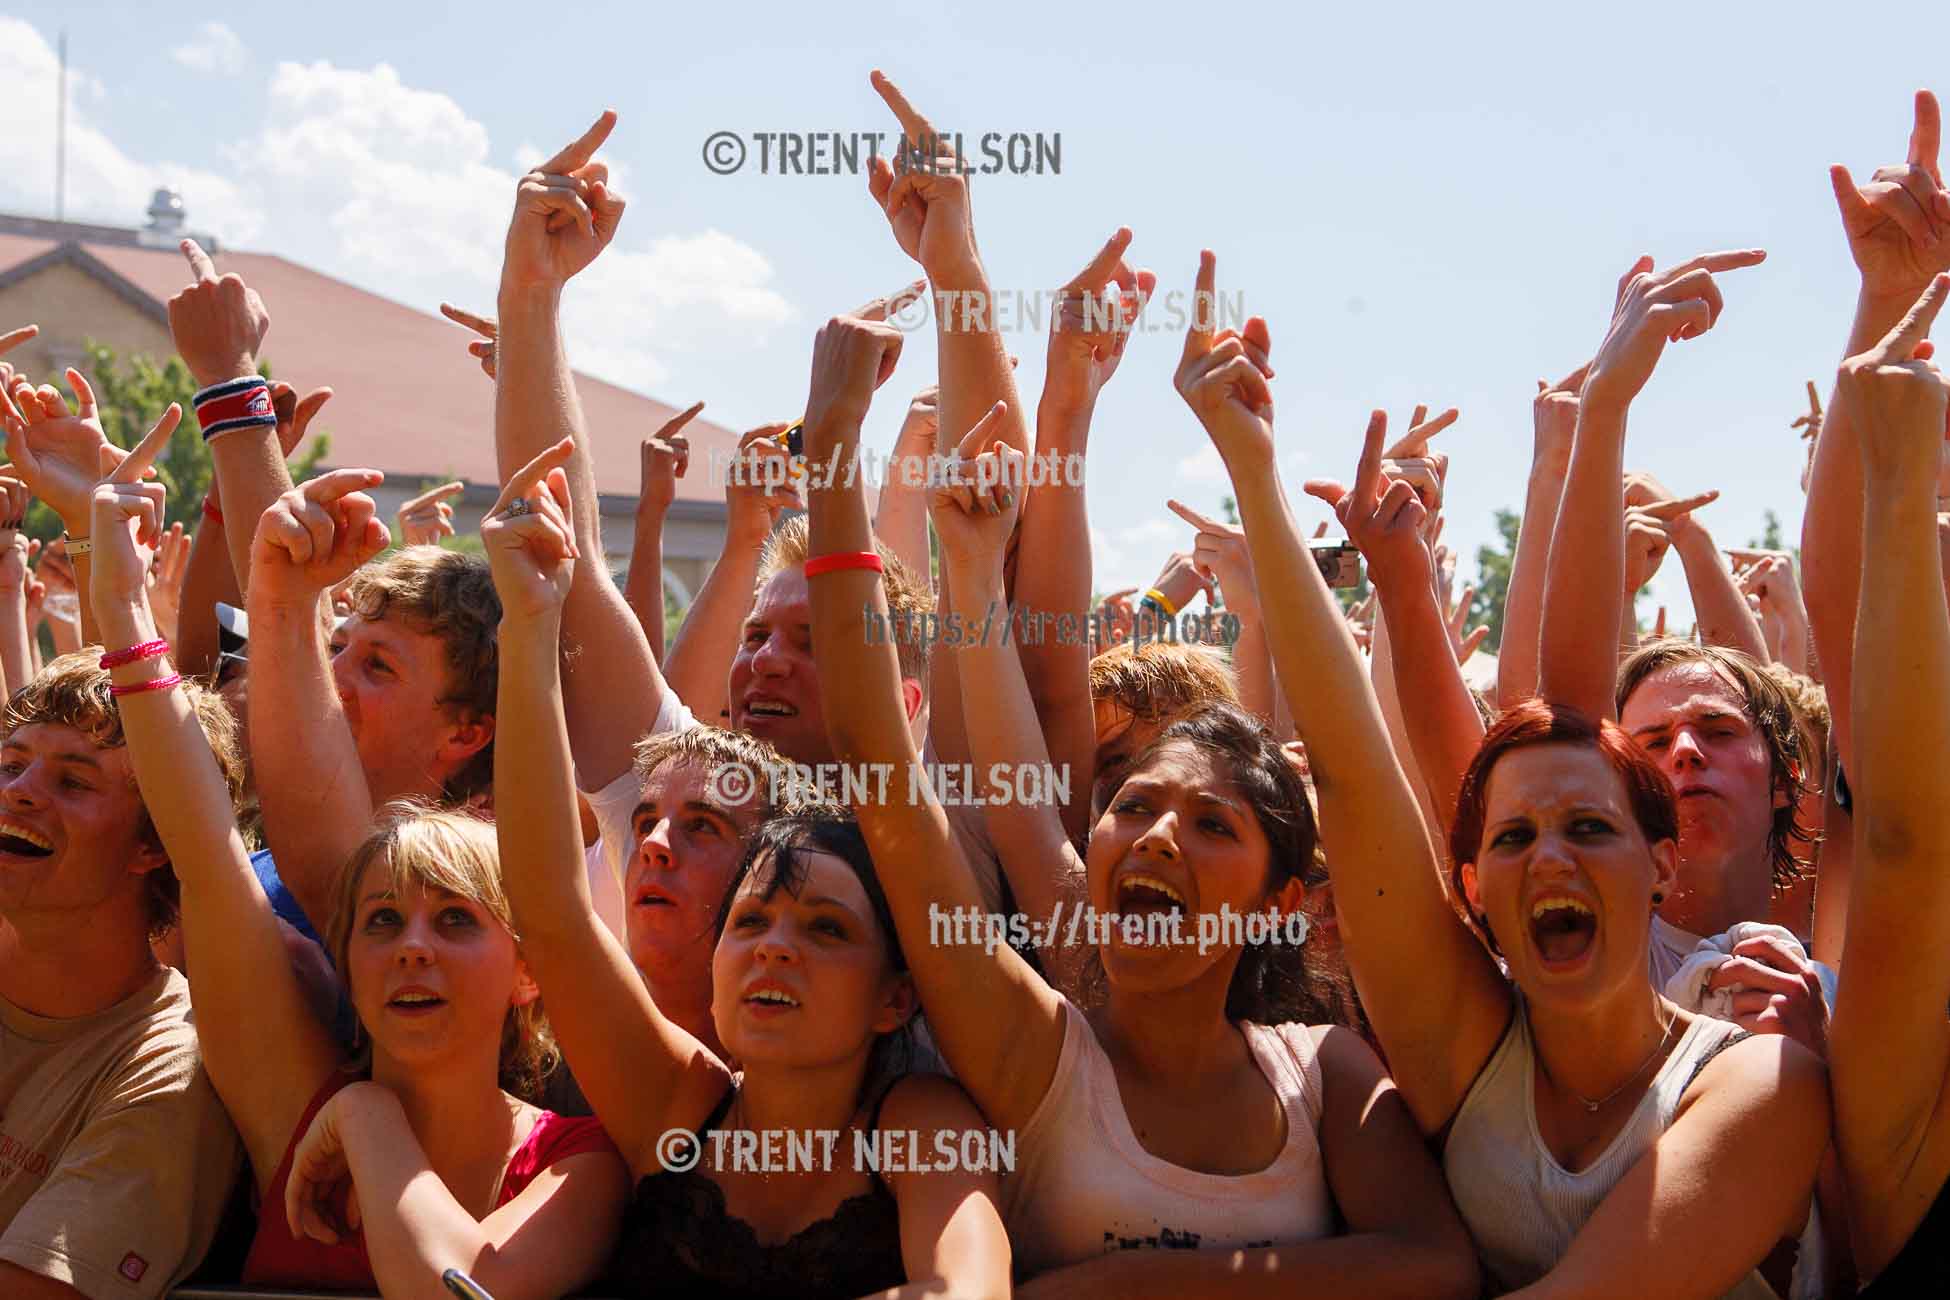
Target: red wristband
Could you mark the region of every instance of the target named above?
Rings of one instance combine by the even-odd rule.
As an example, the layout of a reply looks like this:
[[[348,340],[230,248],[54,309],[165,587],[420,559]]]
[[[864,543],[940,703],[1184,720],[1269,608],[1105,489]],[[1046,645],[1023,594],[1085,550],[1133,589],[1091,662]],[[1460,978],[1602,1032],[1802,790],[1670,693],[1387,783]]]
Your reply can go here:
[[[206,496],[202,506],[202,514],[207,518],[221,525],[223,521],[223,516],[221,512],[212,502],[211,498]]]
[[[834,571],[849,569],[865,569],[884,573],[884,563],[879,555],[872,551],[857,552],[837,552],[810,558],[805,562],[804,571],[807,578]]]
[[[177,686],[183,679],[179,673],[172,673],[167,675],[131,685],[112,685],[110,691],[111,697],[119,697],[131,694],[162,690]]]
[[[107,670],[168,654],[170,648],[169,641],[162,639],[156,639],[132,646],[122,650],[105,653],[99,660],[99,668]]]

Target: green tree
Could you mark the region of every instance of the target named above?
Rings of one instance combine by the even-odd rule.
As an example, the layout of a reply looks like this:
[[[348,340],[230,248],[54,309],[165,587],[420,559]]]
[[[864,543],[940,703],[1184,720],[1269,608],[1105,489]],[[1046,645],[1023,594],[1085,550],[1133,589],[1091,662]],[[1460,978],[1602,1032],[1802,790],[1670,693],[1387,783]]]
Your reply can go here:
[[[1477,553],[1478,572],[1470,617],[1471,624],[1484,623],[1491,629],[1485,647],[1493,653],[1499,651],[1510,578],[1520,525],[1520,515],[1508,509],[1499,509],[1494,513],[1500,546],[1480,546]]]
[[[110,347],[89,340],[85,343],[91,377],[105,434],[114,445],[126,449],[134,447],[174,401],[183,409],[183,425],[156,461],[157,477],[167,490],[165,523],[183,522],[193,528],[214,475],[208,447],[196,431],[192,399],[197,387],[184,364],[174,356],[160,366],[146,355],[135,355],[122,364]],[[321,432],[290,463],[294,482],[311,477],[329,451],[329,436]],[[27,532],[45,541],[61,534],[60,518],[44,503],[36,499],[28,511]],[[268,363],[260,363],[259,372],[268,379],[272,374]]]

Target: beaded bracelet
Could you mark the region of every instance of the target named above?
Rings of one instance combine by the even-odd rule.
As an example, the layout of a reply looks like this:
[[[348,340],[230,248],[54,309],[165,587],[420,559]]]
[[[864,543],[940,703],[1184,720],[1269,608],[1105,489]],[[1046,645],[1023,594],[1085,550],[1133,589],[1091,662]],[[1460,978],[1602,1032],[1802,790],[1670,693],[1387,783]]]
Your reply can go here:
[[[162,690],[176,686],[184,680],[180,673],[172,673],[165,676],[130,685],[112,685],[110,691],[111,697],[119,697],[131,694]]]
[[[108,670],[167,654],[170,649],[169,641],[162,639],[154,639],[124,649],[103,654],[99,661],[99,668]]]

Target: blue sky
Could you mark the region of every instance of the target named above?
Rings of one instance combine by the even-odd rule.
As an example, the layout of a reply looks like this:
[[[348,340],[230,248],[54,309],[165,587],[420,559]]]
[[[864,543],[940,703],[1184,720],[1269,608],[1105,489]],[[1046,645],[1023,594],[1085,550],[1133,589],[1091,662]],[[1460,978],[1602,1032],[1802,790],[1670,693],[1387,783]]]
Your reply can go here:
[[[1763,246],[1769,262],[1724,278],[1727,311],[1713,335],[1672,349],[1632,416],[1628,460],[1681,491],[1722,490],[1701,517],[1723,544],[1746,544],[1769,506],[1798,534],[1803,380],[1832,378],[1855,287],[1824,170],[1845,161],[1860,175],[1903,155],[1914,88],[1950,89],[1950,10],[1912,11],[1891,22],[1807,6],[1755,11],[1647,3],[1590,15],[1544,5],[1495,14],[1452,6],[804,6],[225,5],[159,9],[67,1],[9,5],[0,19],[0,70],[14,89],[0,161],[0,209],[45,214],[52,200],[50,48],[65,25],[75,72],[69,215],[134,223],[154,183],[181,183],[193,222],[430,310],[443,297],[489,306],[513,176],[611,106],[622,119],[607,151],[631,204],[616,246],[572,289],[568,320],[577,364],[737,428],[796,414],[806,394],[809,340],[819,322],[914,275],[855,176],[713,175],[700,153],[713,131],[894,131],[866,75],[881,66],[945,129],[1062,133],[1062,175],[976,177],[977,235],[997,289],[1032,294],[1066,281],[1120,224],[1135,230],[1132,261],[1186,292],[1202,246],[1218,252],[1219,284],[1271,322],[1283,467],[1297,511],[1309,524],[1325,510],[1298,491],[1304,477],[1350,474],[1368,408],[1458,405],[1446,533],[1473,557],[1497,507],[1521,504],[1534,380],[1568,371],[1601,340],[1617,277],[1641,251],[1666,264],[1712,248]],[[1145,584],[1188,534],[1163,497],[1216,509],[1224,474],[1170,381],[1181,340],[1159,332],[1135,339],[1096,416],[1088,478],[1099,588]],[[919,333],[879,401],[868,437],[888,444],[910,392],[933,374],[932,336]],[[1013,336],[1026,403],[1040,390],[1045,336]],[[1683,619],[1684,575],[1670,557],[1654,590]]]

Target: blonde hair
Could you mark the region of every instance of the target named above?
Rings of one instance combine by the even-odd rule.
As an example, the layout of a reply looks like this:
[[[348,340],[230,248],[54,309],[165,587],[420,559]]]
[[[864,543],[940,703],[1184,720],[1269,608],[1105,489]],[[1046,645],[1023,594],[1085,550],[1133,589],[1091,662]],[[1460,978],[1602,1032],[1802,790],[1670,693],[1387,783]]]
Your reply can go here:
[[[110,674],[98,665],[104,647],[91,646],[56,658],[8,700],[0,724],[0,736],[10,736],[23,726],[42,724],[68,727],[84,735],[99,749],[115,749],[127,746],[119,711],[111,692]],[[234,812],[243,796],[247,768],[235,716],[216,693],[187,678],[180,686],[225,781]],[[152,937],[164,934],[175,925],[180,909],[180,886],[172,866],[164,865],[146,875],[148,921]],[[162,847],[145,804],[138,833],[146,844]]]
[[[794,767],[766,740],[744,733],[706,724],[679,731],[648,734],[635,742],[633,770],[641,789],[663,768],[691,763],[711,772],[728,767],[742,768],[751,778],[752,795],[748,805],[753,827],[780,814],[807,811],[808,796],[798,788],[803,784],[795,778]]]
[[[1107,701],[1145,722],[1159,722],[1197,707],[1221,701],[1236,706],[1241,703],[1234,675],[1225,654],[1210,647],[1172,642],[1149,642],[1141,646],[1126,641],[1092,658],[1087,671],[1091,699]]]
[[[926,574],[917,575],[876,536],[872,543],[883,564],[883,587],[888,604],[890,638],[896,644],[901,677],[926,684],[931,635],[925,630],[933,624],[934,594]],[[806,515],[795,516],[779,526],[767,539],[761,554],[753,593],[761,591],[782,570],[803,567],[809,557],[809,535]]]
[[[423,802],[403,799],[386,804],[376,817],[374,829],[353,853],[339,875],[337,903],[328,932],[328,946],[339,971],[347,971],[350,940],[363,877],[370,866],[385,870],[384,892],[396,896],[413,888],[449,893],[482,906],[520,943],[504,888],[493,824],[469,812],[436,808]],[[504,1020],[499,1058],[501,1087],[532,1102],[539,1097],[542,1084],[560,1058],[539,999],[522,1006],[510,1007]],[[362,1065],[369,1048],[361,1025]]]

